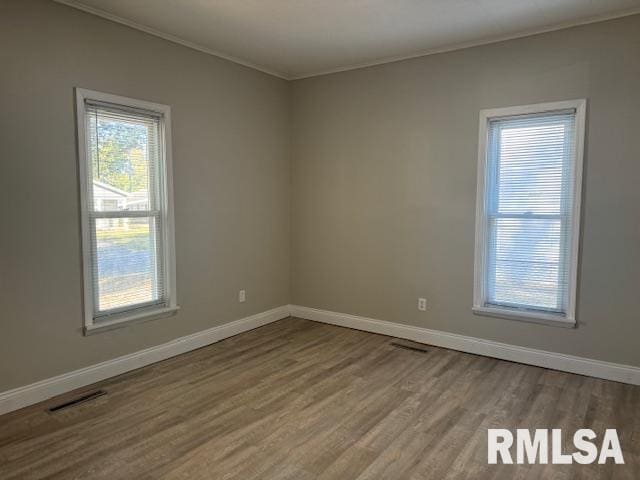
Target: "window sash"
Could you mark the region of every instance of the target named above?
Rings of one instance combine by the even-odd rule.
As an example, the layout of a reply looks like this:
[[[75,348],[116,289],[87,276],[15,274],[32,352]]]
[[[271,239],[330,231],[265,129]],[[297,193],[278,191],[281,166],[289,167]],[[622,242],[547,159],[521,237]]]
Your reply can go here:
[[[485,268],[485,275],[484,280],[486,289],[485,306],[506,307],[524,311],[566,314],[569,285],[563,286],[562,276],[566,273],[568,248],[559,247],[559,252],[557,288],[558,297],[555,308],[547,307],[540,307],[514,302],[496,300],[491,288],[495,284],[494,271],[490,268]],[[487,230],[486,253],[487,259],[492,257],[491,247],[497,244],[494,237],[497,233],[496,220],[501,219],[545,220],[558,221],[560,225],[560,242],[566,242],[563,232],[567,229],[571,218],[566,214],[487,214]],[[502,262],[519,263],[526,265],[538,264],[543,265],[555,265],[554,263],[537,260],[520,260],[511,258]],[[497,258],[497,251],[492,254]],[[493,263],[498,263],[496,258]]]
[[[151,211],[136,211],[90,212],[90,221],[91,247],[97,246],[97,220],[143,218],[147,218],[154,219],[155,231],[154,235],[155,241],[155,260],[152,274],[154,278],[153,284],[157,287],[158,281],[163,283],[162,293],[157,299],[149,301],[134,303],[125,306],[106,309],[99,309],[100,301],[99,297],[100,291],[99,287],[95,282],[95,270],[98,264],[98,253],[95,248],[91,248],[91,256],[93,272],[93,292],[94,300],[93,305],[94,309],[93,316],[95,322],[101,321],[105,318],[124,313],[138,311],[150,307],[157,306],[166,307],[168,294],[164,285],[165,279],[159,279],[158,276],[163,274],[165,270],[165,262],[162,236],[163,238],[162,212],[155,210]],[[134,213],[134,215],[127,215],[127,213]]]
[[[161,218],[162,212],[158,210],[125,210],[103,211],[99,211],[95,210],[88,213],[90,218],[99,219],[110,219],[125,218],[156,217]]]

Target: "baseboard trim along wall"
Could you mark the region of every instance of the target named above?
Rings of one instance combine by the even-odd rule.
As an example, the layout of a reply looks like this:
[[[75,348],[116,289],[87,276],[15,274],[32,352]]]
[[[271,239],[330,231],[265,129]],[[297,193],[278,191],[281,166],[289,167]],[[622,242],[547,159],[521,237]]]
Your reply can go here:
[[[376,319],[293,305],[289,309],[292,316],[324,323],[396,337],[445,348],[552,369],[636,385],[640,385],[640,367],[612,363],[496,342],[483,339],[401,324]]]
[[[222,325],[173,340],[169,342],[74,371],[1,393],[0,394],[0,415],[31,405],[50,398],[160,361],[209,345],[224,339],[262,326],[289,316],[289,306],[285,305]]]
[[[640,367],[618,364],[501,343],[488,340],[353,315],[294,305],[285,305],[183,337],[127,355],[11,390],[0,393],[0,415],[46,400],[53,397],[163,360],[209,345],[238,334],[260,327],[289,316],[405,339],[449,349],[573,373],[636,385],[640,385]]]

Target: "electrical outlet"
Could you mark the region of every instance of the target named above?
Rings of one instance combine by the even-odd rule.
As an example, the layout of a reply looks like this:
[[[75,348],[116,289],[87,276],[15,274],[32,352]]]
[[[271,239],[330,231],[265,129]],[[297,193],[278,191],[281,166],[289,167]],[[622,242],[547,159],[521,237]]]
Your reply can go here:
[[[421,311],[426,311],[427,306],[427,302],[425,298],[418,298],[418,310]]]
[[[238,299],[239,303],[244,303],[246,300],[246,291],[244,290],[240,290],[238,294]]]

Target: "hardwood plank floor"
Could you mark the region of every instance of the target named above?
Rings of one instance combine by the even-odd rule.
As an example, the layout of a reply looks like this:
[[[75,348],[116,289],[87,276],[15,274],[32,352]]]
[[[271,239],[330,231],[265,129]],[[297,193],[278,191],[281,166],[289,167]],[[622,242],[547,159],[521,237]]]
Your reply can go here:
[[[396,347],[390,337],[289,318],[218,343],[0,417],[0,479],[279,479],[365,480],[376,479],[640,479],[640,387],[606,381],[432,347],[425,353]],[[487,428],[563,428],[567,449],[577,428],[592,428],[600,437],[606,428],[618,429],[626,465],[487,465]],[[45,409],[100,387],[109,394],[70,409],[49,414]]]

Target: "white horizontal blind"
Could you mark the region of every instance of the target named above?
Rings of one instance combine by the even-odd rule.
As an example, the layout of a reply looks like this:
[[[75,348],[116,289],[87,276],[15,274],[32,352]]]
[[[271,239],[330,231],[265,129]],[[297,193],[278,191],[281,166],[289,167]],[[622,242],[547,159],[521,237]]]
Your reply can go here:
[[[567,310],[569,290],[574,185],[576,118],[575,109],[555,112],[490,119],[488,124],[486,179],[486,230],[485,301],[487,306],[497,306],[564,314]]]
[[[163,251],[164,226],[162,177],[161,116],[156,113],[85,100],[85,127],[87,134],[87,200],[93,291],[94,320],[98,321],[102,318],[134,309],[167,305]]]

